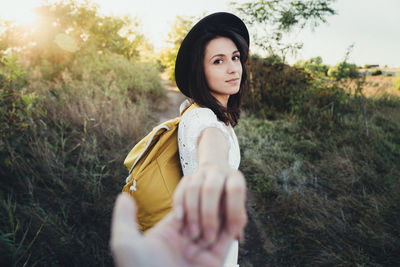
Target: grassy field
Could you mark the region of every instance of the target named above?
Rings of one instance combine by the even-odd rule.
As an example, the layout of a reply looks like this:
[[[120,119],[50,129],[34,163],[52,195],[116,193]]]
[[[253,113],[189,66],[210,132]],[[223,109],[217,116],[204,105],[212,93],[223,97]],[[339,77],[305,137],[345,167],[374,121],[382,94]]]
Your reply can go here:
[[[0,172],[0,262],[5,266],[111,266],[112,260],[108,246],[110,219],[114,198],[121,190],[127,172],[122,164],[124,157],[133,146],[158,120],[152,107],[165,105],[165,96],[157,64],[130,60],[109,52],[100,56],[75,58],[71,68],[66,68],[51,80],[42,76],[43,70],[24,67],[11,58],[1,63]],[[322,83],[310,86],[307,94],[293,86],[289,91],[292,111],[274,110],[272,119],[266,119],[246,109],[237,129],[242,151],[241,169],[245,174],[250,190],[255,193],[258,229],[269,238],[262,243],[266,253],[260,261],[269,266],[394,266],[400,262],[400,212],[399,208],[400,146],[400,103],[398,92],[388,86],[387,77],[368,78],[363,86],[363,94],[340,93],[355,91],[351,87],[356,81],[344,81],[340,85],[328,87]],[[281,94],[280,87],[269,87],[276,99]],[[279,65],[287,73],[302,73],[287,66]],[[255,261],[244,258],[244,266],[257,266]],[[309,86],[303,80],[298,86]]]
[[[363,92],[365,96],[372,98],[377,98],[389,96],[395,96],[400,97],[400,90],[395,89],[393,81],[395,77],[389,77],[380,75],[378,76],[367,76],[365,79],[365,83],[363,88]],[[354,92],[357,86],[356,82],[353,80],[344,81],[343,86]]]
[[[11,68],[7,64],[2,66],[1,85],[1,108],[0,175],[1,179],[0,198],[0,261],[2,266],[109,266],[113,264],[108,245],[111,213],[115,197],[122,189],[127,172],[122,163],[126,155],[136,142],[152,127],[156,120],[151,111],[150,106],[163,98],[164,93],[156,66],[148,63],[132,62],[117,55],[109,54],[95,58],[80,58],[74,71],[64,70],[58,78],[49,81],[40,76],[40,71],[28,71],[16,65]]]
[[[343,114],[339,124],[329,129],[310,130],[301,123],[293,122],[288,115],[273,121],[263,120],[248,115],[243,118],[237,129],[242,151],[242,159],[241,168],[245,174],[250,189],[256,196],[254,217],[264,238],[263,243],[265,266],[397,266],[400,261],[400,211],[399,207],[400,173],[400,102],[398,98],[367,98],[366,103],[368,129],[367,133],[361,102],[354,99],[347,103],[350,107],[346,114]],[[243,259],[244,266],[257,266]]]

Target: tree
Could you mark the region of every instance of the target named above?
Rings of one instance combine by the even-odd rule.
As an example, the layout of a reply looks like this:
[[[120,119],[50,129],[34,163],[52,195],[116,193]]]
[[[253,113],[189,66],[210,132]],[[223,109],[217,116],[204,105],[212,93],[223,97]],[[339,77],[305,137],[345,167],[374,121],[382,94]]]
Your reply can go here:
[[[29,65],[39,65],[48,66],[52,76],[70,64],[74,58],[78,58],[84,55],[93,54],[101,54],[105,52],[109,52],[120,55],[129,59],[138,59],[140,55],[139,48],[147,42],[144,36],[138,29],[139,25],[138,21],[129,17],[122,17],[106,16],[99,13],[97,6],[89,1],[79,2],[76,0],[65,0],[51,3],[45,2],[34,10],[38,18],[37,23],[30,28],[19,26],[12,22],[2,22],[0,25],[0,49],[5,50],[9,48],[15,50],[24,57]]]
[[[341,62],[336,65],[329,68],[328,72],[328,76],[337,79],[335,80],[339,80],[343,78],[357,78],[358,76],[358,72],[357,65],[355,64],[345,62]]]
[[[337,0],[268,0],[254,0],[244,3],[230,2],[231,6],[240,14],[246,24],[250,26],[252,35],[255,45],[259,47],[270,54],[278,54],[284,62],[288,53],[294,54],[302,47],[302,43],[288,43],[283,39],[296,29],[302,30],[308,25],[313,29],[322,22],[326,23],[326,16],[337,14],[331,5]]]
[[[161,63],[165,68],[165,69],[168,74],[170,80],[173,81],[175,80],[174,74],[175,70],[175,62],[179,48],[184,38],[187,34],[196,20],[198,20],[194,17],[187,17],[177,16],[175,20],[171,30],[168,34],[168,40],[166,40],[167,45],[161,52],[160,57]]]
[[[318,57],[307,59],[309,60],[301,60],[295,63],[295,66],[298,67],[304,68],[304,70],[313,75],[318,77],[322,77],[327,76],[327,73],[329,68],[327,65],[323,64],[322,58],[318,56]]]

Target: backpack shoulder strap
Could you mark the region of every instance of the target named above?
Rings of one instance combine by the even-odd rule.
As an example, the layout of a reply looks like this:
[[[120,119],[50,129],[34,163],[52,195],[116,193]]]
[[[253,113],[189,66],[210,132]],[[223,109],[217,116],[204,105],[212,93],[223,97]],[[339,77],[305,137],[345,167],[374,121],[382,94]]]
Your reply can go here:
[[[134,168],[145,153],[159,138],[164,132],[169,131],[175,131],[178,127],[181,117],[187,112],[195,108],[201,107],[197,103],[193,103],[183,111],[182,115],[173,119],[167,121],[153,128],[151,132],[149,133],[135,145],[125,159],[124,164],[128,169],[130,175]],[[127,179],[129,179],[129,175]]]
[[[191,110],[195,108],[200,108],[200,107],[197,103],[193,103],[189,106],[185,108],[187,109],[184,109],[180,117],[181,117],[186,113]]]

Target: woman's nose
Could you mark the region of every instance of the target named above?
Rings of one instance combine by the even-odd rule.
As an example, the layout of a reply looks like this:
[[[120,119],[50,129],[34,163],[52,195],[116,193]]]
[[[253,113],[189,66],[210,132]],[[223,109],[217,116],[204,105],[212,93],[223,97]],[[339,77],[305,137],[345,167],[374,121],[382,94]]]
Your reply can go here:
[[[241,62],[239,61],[230,60],[228,63],[228,70],[227,68],[228,73],[232,73],[237,72],[241,70]]]

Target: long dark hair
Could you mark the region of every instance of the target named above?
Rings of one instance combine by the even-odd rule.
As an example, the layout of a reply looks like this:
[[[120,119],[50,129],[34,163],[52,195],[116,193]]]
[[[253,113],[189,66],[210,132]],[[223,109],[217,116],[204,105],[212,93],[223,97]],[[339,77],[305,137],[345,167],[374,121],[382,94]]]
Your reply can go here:
[[[230,123],[232,126],[236,126],[240,117],[240,109],[242,96],[247,86],[247,74],[245,66],[248,56],[248,45],[244,38],[233,30],[228,29],[220,30],[207,29],[196,42],[191,53],[191,64],[189,84],[190,95],[194,102],[200,105],[211,109],[216,115],[218,119],[226,124]],[[218,37],[226,37],[230,39],[234,42],[240,53],[240,59],[242,67],[242,74],[240,87],[238,93],[230,96],[228,101],[227,108],[223,107],[215,97],[210,93],[210,89],[206,81],[203,62],[206,46],[209,42]]]

